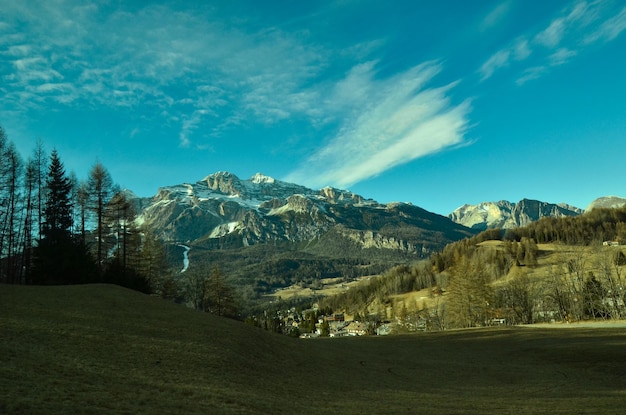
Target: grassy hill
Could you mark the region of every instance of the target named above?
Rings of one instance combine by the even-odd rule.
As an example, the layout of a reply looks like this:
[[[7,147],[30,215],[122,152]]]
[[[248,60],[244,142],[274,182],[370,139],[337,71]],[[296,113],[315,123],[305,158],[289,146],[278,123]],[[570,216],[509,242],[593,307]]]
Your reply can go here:
[[[168,302],[114,286],[101,285],[50,287],[0,285],[0,414],[208,414],[328,414],[401,413],[452,414],[623,413],[626,396],[626,330],[622,328],[579,328],[572,330],[521,328],[465,330],[383,338],[361,338],[322,340],[300,340],[272,334],[240,323],[196,312]]]

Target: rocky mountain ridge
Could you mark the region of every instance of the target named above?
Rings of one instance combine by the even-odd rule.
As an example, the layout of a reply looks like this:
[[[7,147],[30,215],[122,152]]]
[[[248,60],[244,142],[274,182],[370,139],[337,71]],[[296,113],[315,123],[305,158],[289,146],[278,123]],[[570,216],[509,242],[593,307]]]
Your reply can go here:
[[[596,199],[590,203],[586,210],[589,211],[595,208],[618,208],[623,207],[626,203],[626,198],[615,196],[608,196],[602,197]]]
[[[138,222],[147,226],[166,241],[199,244],[212,248],[233,248],[273,242],[308,242],[319,239],[333,230],[336,237],[343,238],[365,249],[369,248],[399,250],[411,255],[424,256],[450,242],[471,235],[471,231],[443,217],[409,204],[401,203],[382,204],[345,190],[328,187],[318,190],[277,180],[259,173],[245,181],[228,172],[216,172],[197,182],[164,187],[150,201],[143,200]]]
[[[525,226],[532,222],[536,221],[543,217],[559,217],[574,216],[584,213],[582,209],[563,203],[559,204],[555,204],[528,199],[523,199],[517,203],[513,203],[508,201],[490,202],[485,202],[475,205],[471,205],[467,204],[460,207],[448,215],[450,219],[469,228],[477,230],[494,229],[494,228],[507,229]]]

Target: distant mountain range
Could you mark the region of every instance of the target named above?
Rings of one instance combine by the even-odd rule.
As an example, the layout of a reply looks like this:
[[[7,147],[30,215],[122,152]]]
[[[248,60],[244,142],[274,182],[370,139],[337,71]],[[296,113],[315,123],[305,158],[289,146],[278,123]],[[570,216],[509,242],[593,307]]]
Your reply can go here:
[[[506,229],[524,226],[543,217],[563,217],[581,215],[585,210],[564,203],[556,204],[527,199],[514,203],[508,201],[486,202],[475,205],[463,205],[445,217],[427,211],[411,204],[401,203],[382,204],[351,192],[330,187],[314,190],[297,184],[285,182],[260,174],[244,180],[229,172],[216,172],[196,182],[162,187],[154,197],[135,200],[140,214],[137,221],[148,226],[166,241],[181,243],[200,244],[213,247],[241,247],[271,242],[310,242],[322,238],[329,233],[351,241],[362,248],[391,249],[422,256],[441,248],[446,244],[482,230],[496,228]],[[588,206],[587,211],[596,207],[618,207],[626,205],[626,199],[614,196],[598,198]]]
[[[497,228],[507,229],[525,226],[543,217],[562,217],[579,215],[584,212],[582,209],[565,204],[555,204],[527,199],[523,199],[517,203],[512,203],[508,201],[490,202],[485,202],[475,205],[463,205],[448,215],[450,219],[469,228],[477,230],[481,230]]]
[[[246,181],[228,172],[217,172],[197,182],[163,187],[154,198],[137,201],[140,208],[139,222],[146,225],[167,241],[201,245],[214,248],[236,248],[265,243],[287,242],[300,243],[317,241],[332,234],[334,238],[341,238],[364,249],[369,248],[394,250],[420,257],[442,248],[445,244],[472,235],[471,231],[447,218],[406,203],[381,204],[348,191],[327,187],[320,190],[313,190],[296,184],[280,181],[258,173]]]
[[[519,227],[546,216],[557,217],[580,215],[583,209],[563,204],[554,204],[525,199],[517,203],[502,201],[463,206],[446,217],[406,203],[382,204],[351,192],[330,187],[314,190],[297,184],[284,182],[258,173],[245,181],[228,172],[216,172],[196,182],[162,187],[153,198],[134,198],[138,214],[137,223],[146,226],[168,243],[173,267],[185,272],[205,271],[218,266],[241,291],[247,301],[264,301],[263,295],[280,288],[296,284],[302,287],[317,287],[322,279],[333,278],[347,281],[357,277],[381,273],[396,265],[427,257],[450,243],[476,234],[484,229]],[[610,205],[620,202],[611,198]]]

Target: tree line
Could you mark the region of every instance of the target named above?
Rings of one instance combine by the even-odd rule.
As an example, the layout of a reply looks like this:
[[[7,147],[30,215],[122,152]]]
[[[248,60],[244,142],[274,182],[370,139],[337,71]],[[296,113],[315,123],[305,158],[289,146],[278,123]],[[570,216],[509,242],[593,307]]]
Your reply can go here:
[[[620,208],[596,208],[582,215],[562,218],[545,217],[524,227],[520,228],[507,230],[504,236],[505,240],[519,240],[523,237],[530,238],[539,243],[559,242],[569,245],[586,245],[608,241],[626,241],[626,207]]]
[[[159,292],[162,288],[162,273],[167,267],[164,248],[160,241],[146,229],[139,229],[135,223],[136,209],[132,202],[113,180],[107,169],[99,162],[95,163],[85,180],[79,180],[75,174],[68,174],[58,152],[54,149],[48,155],[41,140],[27,160],[23,160],[0,125],[0,282],[16,284],[70,284],[100,282],[114,283],[145,292]]]

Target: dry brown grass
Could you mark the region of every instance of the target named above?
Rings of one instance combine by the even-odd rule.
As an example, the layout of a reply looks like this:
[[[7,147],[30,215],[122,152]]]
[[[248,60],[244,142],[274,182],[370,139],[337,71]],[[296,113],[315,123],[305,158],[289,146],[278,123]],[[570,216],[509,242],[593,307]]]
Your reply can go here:
[[[626,390],[626,331],[619,328],[565,330],[519,328],[466,330],[396,337],[319,340],[300,340],[272,334],[234,321],[222,319],[117,287],[100,285],[65,287],[30,287],[0,286],[0,414],[294,414],[357,414],[372,413],[455,414],[622,413]]]

